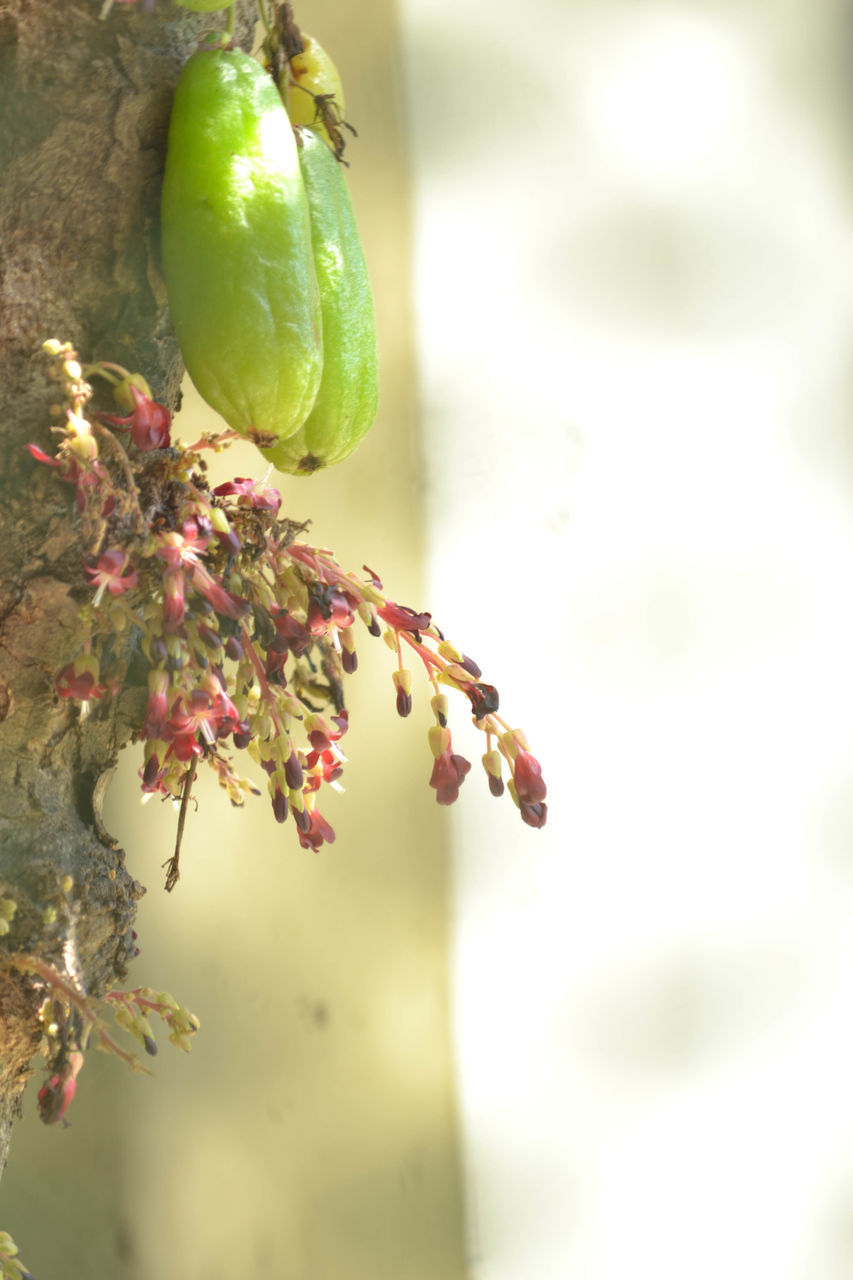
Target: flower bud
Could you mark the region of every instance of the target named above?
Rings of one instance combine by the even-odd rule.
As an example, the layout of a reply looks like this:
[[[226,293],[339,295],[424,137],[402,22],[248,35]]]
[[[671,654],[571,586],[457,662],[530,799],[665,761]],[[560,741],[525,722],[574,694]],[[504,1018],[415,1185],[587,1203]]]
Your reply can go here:
[[[143,375],[139,373],[125,375],[113,388],[113,397],[117,404],[127,412],[132,413],[136,406],[130,387],[135,386],[150,401],[153,397],[150,387]]]
[[[451,743],[451,735],[448,728],[437,725],[432,725],[428,731],[428,741],[432,755],[436,758],[440,757],[445,751],[449,750]]]

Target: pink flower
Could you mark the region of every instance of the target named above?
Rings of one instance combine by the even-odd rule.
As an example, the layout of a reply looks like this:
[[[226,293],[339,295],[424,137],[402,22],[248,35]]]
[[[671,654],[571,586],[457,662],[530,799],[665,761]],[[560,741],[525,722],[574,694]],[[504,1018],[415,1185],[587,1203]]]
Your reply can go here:
[[[449,743],[444,751],[435,758],[429,785],[436,790],[436,797],[439,804],[448,805],[456,801],[459,794],[459,789],[471,767],[470,762],[462,756],[452,753]]]
[[[406,606],[401,606],[387,600],[385,604],[378,606],[377,611],[380,617],[391,627],[395,630],[413,632],[424,630],[430,626],[432,615],[426,612],[417,613]]]
[[[298,829],[299,842],[302,847],[317,852],[323,843],[333,843],[335,839],[335,832],[330,825],[316,809],[309,811],[300,811],[293,809],[293,817]]]
[[[251,479],[243,478],[236,478],[232,481],[224,482],[213,489],[213,494],[220,497],[235,496],[240,506],[249,506],[255,509],[268,511],[276,513],[281,505],[281,496],[278,490],[270,486],[264,486]]]
[[[272,618],[277,633],[286,643],[286,647],[295,654],[300,654],[311,644],[312,638],[310,631],[303,625],[288,611],[282,611]]]
[[[80,701],[97,700],[103,697],[107,687],[99,682],[99,665],[97,660],[92,654],[81,654],[59,672],[55,679],[55,688],[60,697],[76,699]]]
[[[346,628],[352,625],[358,604],[356,599],[337,587],[327,584],[315,584],[306,617],[306,624],[312,635],[319,636],[328,632],[330,628]]]
[[[187,760],[201,752],[202,748],[198,740],[199,734],[209,746],[213,746],[218,738],[226,736],[239,726],[239,716],[233,702],[224,692],[215,676],[209,674],[203,682],[188,693],[182,691],[173,703],[163,737],[172,740],[174,754],[181,760]]]
[[[176,742],[180,738],[194,738],[199,732],[211,746],[216,741],[220,716],[218,708],[204,689],[194,688],[189,695],[182,693],[172,706],[168,727]]]
[[[202,533],[195,518],[184,521],[181,533],[175,530],[165,532],[160,535],[156,553],[157,557],[165,562],[170,569],[189,568],[197,565],[210,540],[210,535]]]
[[[134,412],[127,417],[121,418],[105,414],[98,414],[99,419],[114,427],[129,428],[134,445],[141,451],[149,451],[170,446],[171,414],[166,407],[151,399],[130,380],[127,385],[134,404]]]
[[[83,1065],[83,1054],[76,1050],[70,1052],[58,1071],[52,1075],[48,1081],[38,1092],[38,1107],[40,1117],[45,1124],[66,1123],[65,1114],[75,1095],[76,1089],[76,1078]]]
[[[317,790],[322,783],[330,783],[335,781],[343,774],[343,767],[340,757],[332,750],[326,750],[319,752],[313,751],[308,754],[306,762],[309,769],[316,770],[318,763],[321,769],[309,781],[308,790]]]
[[[94,565],[84,564],[84,570],[91,584],[98,587],[93,602],[98,605],[106,590],[113,596],[120,595],[125,591],[136,587],[138,580],[137,570],[132,567],[129,572],[125,573],[129,558],[127,552],[121,549],[113,549],[101,554]]]

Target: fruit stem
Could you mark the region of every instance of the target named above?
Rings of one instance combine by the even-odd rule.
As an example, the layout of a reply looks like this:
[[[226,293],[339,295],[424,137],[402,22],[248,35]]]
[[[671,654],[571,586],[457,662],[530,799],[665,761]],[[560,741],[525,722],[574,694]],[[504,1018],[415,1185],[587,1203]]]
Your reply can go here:
[[[260,19],[267,36],[272,35],[272,28],[268,17],[264,0],[257,0],[257,5]]]

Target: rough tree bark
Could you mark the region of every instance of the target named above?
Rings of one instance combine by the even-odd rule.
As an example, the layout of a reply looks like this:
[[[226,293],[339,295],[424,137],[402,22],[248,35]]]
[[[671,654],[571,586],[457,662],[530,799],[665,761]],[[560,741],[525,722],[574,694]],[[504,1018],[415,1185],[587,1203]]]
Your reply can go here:
[[[100,797],[119,748],[129,737],[134,693],[100,703],[82,720],[75,704],[54,695],[54,675],[81,648],[82,632],[73,583],[79,583],[81,551],[75,536],[70,486],[57,484],[54,472],[35,463],[24,447],[28,440],[48,446],[49,406],[56,396],[39,349],[47,337],[73,342],[84,360],[107,359],[144,372],[157,399],[175,409],[182,367],[168,317],[158,259],[158,205],[170,101],[180,68],[215,15],[192,14],[164,0],[150,14],[117,4],[106,22],[99,20],[100,0],[0,0],[0,433],[3,460],[0,497],[0,896],[18,904],[10,932],[0,940],[0,1173],[5,1166],[13,1126],[37,1039],[38,992],[8,961],[17,953],[36,953],[61,970],[75,973],[88,991],[96,995],[123,978],[133,947],[131,932],[138,898],[143,892],[99,820]],[[239,0],[234,34],[243,47],[251,46],[255,0]]]

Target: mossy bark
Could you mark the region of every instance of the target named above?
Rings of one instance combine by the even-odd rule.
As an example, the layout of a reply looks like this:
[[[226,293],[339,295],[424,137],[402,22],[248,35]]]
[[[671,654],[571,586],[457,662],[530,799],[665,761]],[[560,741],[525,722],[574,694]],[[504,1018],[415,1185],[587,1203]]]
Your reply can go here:
[[[158,254],[158,207],[170,103],[180,69],[206,28],[222,23],[222,14],[193,14],[163,0],[148,14],[120,3],[101,21],[101,0],[0,0],[0,400],[0,811],[0,896],[18,904],[9,932],[0,939],[0,1172],[6,1163],[11,1131],[38,1038],[38,991],[9,961],[17,954],[37,953],[96,995],[124,978],[133,948],[132,928],[140,887],[99,819],[100,796],[119,747],[129,739],[142,692],[98,701],[88,717],[54,693],[54,674],[80,651],[85,636],[79,615],[82,549],[75,523],[72,490],[27,453],[28,440],[49,449],[50,407],[58,395],[39,350],[45,338],[72,342],[84,361],[106,359],[144,373],[158,399],[175,409],[183,370],[168,314]],[[256,11],[254,0],[238,0],[235,37],[250,48]]]

